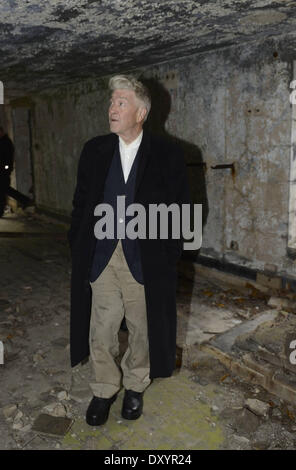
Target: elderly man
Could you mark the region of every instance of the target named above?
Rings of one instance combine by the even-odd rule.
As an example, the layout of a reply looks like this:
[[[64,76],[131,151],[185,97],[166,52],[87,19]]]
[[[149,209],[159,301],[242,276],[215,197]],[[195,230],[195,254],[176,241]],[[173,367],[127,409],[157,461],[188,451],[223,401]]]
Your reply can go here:
[[[109,109],[110,134],[93,138],[84,145],[79,162],[77,184],[73,200],[72,221],[69,236],[72,258],[71,323],[71,362],[72,368],[90,354],[93,374],[93,379],[90,385],[93,396],[86,413],[86,420],[89,425],[100,425],[107,421],[111,404],[115,401],[122,384],[125,390],[122,408],[122,417],[129,420],[141,417],[143,406],[143,394],[153,378],[171,376],[175,366],[176,340],[176,294],[177,264],[183,249],[182,238],[174,239],[169,229],[167,239],[120,236],[117,230],[113,237],[97,238],[94,231],[97,220],[95,208],[102,203],[109,204],[115,211],[115,225],[120,228],[127,225],[130,218],[117,213],[117,201],[119,196],[125,196],[126,207],[136,202],[148,210],[150,204],[189,204],[190,200],[185,162],[177,146],[142,129],[150,109],[149,92],[143,84],[131,76],[119,75],[110,79],[109,86],[112,94]],[[116,361],[119,353],[118,332],[124,317],[128,330],[128,346],[119,366]],[[144,222],[148,233],[148,218]]]

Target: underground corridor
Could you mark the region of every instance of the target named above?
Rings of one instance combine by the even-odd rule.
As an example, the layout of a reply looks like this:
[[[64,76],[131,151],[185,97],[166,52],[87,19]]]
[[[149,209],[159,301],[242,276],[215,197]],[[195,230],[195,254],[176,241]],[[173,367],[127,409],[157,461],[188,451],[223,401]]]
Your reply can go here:
[[[16,1],[0,4],[0,259],[0,450],[99,450],[115,455],[119,451],[274,450],[296,450],[296,218],[295,167],[296,9],[293,1],[256,0],[252,1],[138,0],[71,0],[64,2],[50,0],[41,6],[36,0]],[[131,155],[120,139],[117,156],[122,161],[121,183],[134,184],[155,202],[165,193],[178,198],[188,183],[191,204],[202,207],[200,247],[182,251],[176,263],[176,348],[174,370],[168,378],[155,377],[145,391],[143,414],[136,420],[123,419],[121,408],[125,392],[122,386],[104,425],[90,426],[84,417],[93,394],[90,385],[92,372],[90,356],[72,365],[70,342],[71,279],[74,261],[68,233],[85,194],[101,184],[104,170],[86,174],[83,157],[91,147],[88,161],[104,160],[102,143],[113,140],[119,118],[109,110],[115,106],[114,89],[110,100],[109,79],[119,74],[134,76],[148,91],[151,107],[143,123],[143,136],[127,176],[122,155]],[[128,348],[132,329],[123,322],[118,332],[119,352],[116,361],[118,368]],[[104,177],[104,198],[112,193],[118,175],[111,164]],[[145,137],[152,135],[150,153],[144,154]],[[169,285],[169,268],[156,278]],[[159,296],[158,311],[167,303],[164,295]],[[177,148],[184,164],[177,169]],[[154,252],[148,262],[159,262]],[[83,256],[75,269],[83,269]],[[82,231],[85,218],[78,221]],[[149,154],[147,166],[141,164]]]

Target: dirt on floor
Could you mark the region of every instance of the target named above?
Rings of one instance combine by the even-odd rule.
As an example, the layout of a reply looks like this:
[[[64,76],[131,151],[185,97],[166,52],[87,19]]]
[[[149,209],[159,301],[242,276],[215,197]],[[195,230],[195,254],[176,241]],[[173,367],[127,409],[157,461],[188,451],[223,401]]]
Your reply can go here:
[[[249,382],[232,372],[215,357],[199,349],[200,345],[259,315],[270,308],[268,303],[273,292],[264,292],[253,286],[234,286],[200,275],[190,278],[180,269],[177,298],[178,316],[178,366],[172,378],[154,380],[145,393],[143,417],[133,423],[123,420],[120,413],[123,390],[112,408],[107,425],[91,429],[85,422],[85,411],[92,396],[88,384],[91,372],[89,363],[71,369],[69,358],[70,257],[66,239],[60,226],[55,228],[52,223],[40,218],[36,220],[33,215],[0,219],[0,255],[1,275],[0,298],[0,340],[4,345],[4,364],[0,366],[1,380],[0,417],[1,449],[102,449],[113,450],[135,449],[296,449],[296,409],[294,405],[269,392],[261,386]],[[46,426],[53,426],[42,430],[38,425],[41,414],[49,416]],[[127,339],[127,333],[120,331],[123,352]],[[63,422],[58,418],[68,418]]]

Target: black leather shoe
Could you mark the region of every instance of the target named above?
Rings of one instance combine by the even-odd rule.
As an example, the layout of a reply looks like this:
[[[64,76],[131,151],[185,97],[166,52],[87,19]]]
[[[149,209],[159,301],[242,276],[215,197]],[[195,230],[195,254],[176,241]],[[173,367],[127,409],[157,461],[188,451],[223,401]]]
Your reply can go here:
[[[109,415],[109,411],[112,404],[116,399],[117,395],[112,396],[114,397],[108,398],[101,398],[94,396],[90,403],[86,413],[86,422],[91,426],[96,426],[104,424],[107,420]]]
[[[137,419],[141,416],[143,408],[143,392],[136,392],[132,390],[125,390],[124,398],[123,403],[122,410],[121,414],[124,419],[133,420]]]

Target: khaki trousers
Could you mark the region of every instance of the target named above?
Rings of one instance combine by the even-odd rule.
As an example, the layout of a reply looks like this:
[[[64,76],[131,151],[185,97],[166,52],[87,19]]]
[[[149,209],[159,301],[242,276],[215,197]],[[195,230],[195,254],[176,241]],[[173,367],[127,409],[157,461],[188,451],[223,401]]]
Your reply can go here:
[[[92,301],[89,342],[90,346],[90,354],[94,380],[89,386],[96,397],[109,398],[121,389],[121,380],[125,389],[129,389],[142,393],[150,383],[149,372],[150,372],[146,306],[144,287],[133,278],[124,256],[121,240],[120,239],[108,264],[96,281],[90,283],[92,290]],[[118,332],[124,315],[128,329],[128,346],[120,364],[121,371],[114,360],[119,354]]]

